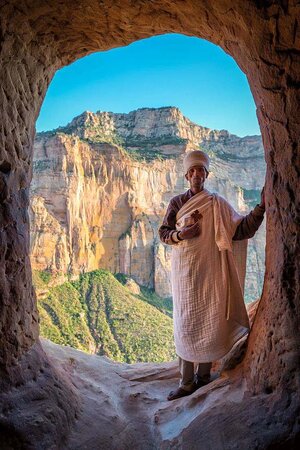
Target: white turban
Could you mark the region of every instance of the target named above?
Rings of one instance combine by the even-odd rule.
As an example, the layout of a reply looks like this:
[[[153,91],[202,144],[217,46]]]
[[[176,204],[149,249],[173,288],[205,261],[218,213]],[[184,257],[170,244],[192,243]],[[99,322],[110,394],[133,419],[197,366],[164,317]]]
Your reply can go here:
[[[199,165],[203,166],[206,170],[208,173],[209,171],[209,165],[210,161],[208,155],[202,151],[198,150],[193,150],[195,151],[189,151],[184,157],[183,162],[184,170],[184,174],[187,174],[188,171],[191,167]]]

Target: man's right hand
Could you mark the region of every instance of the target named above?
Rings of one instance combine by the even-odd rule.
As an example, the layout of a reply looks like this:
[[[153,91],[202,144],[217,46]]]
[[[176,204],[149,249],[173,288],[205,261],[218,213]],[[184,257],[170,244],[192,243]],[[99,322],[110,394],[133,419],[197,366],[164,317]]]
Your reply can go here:
[[[195,224],[184,227],[180,232],[179,237],[184,240],[187,239],[191,239],[200,235],[201,231],[200,223],[198,220]]]

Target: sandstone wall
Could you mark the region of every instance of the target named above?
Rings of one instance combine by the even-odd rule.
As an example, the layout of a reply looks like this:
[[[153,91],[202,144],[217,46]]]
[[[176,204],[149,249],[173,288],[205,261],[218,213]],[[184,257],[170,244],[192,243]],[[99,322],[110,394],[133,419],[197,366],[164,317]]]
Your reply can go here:
[[[35,149],[35,165],[31,205],[32,225],[31,248],[33,267],[40,270],[49,269],[55,272],[76,274],[102,267],[115,272],[121,271],[135,276],[140,283],[146,285],[153,285],[153,255],[154,241],[158,238],[154,234],[163,213],[165,205],[164,198],[166,192],[176,190],[177,176],[176,164],[175,160],[153,161],[150,165],[132,161],[120,148],[109,144],[88,144],[75,137],[61,135],[48,139],[43,138],[37,142]],[[140,265],[145,259],[147,264]]]

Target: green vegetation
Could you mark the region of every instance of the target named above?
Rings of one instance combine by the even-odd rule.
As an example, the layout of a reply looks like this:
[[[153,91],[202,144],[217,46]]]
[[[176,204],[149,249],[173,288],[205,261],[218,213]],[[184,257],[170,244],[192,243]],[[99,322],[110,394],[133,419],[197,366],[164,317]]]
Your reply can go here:
[[[44,270],[46,271],[40,271],[38,275],[39,275],[40,279],[46,284],[48,284],[51,279],[52,275],[51,276],[51,272]]]
[[[42,138],[45,137],[52,137],[56,135],[58,131],[58,129],[52,129],[54,130],[42,131],[38,132],[36,135],[36,139]]]
[[[243,155],[242,151],[238,154],[231,153],[223,150],[218,149],[218,148],[215,144],[207,142],[208,143],[202,144],[201,149],[207,153],[211,158],[218,158],[224,161],[229,162],[234,162],[232,163],[238,162],[247,164],[252,161],[257,160],[263,159],[264,158],[263,154],[257,154],[249,155],[247,156]]]
[[[88,130],[95,133],[90,135],[83,140],[85,140],[90,143],[108,143],[114,145],[116,145],[122,147],[123,143],[123,139],[119,136],[114,133],[109,134],[105,133],[101,133],[97,128],[98,127],[89,127]]]
[[[39,160],[33,161],[33,169],[35,173],[49,170],[49,169],[53,168],[53,161],[49,160],[51,159],[46,159],[44,160]]]
[[[131,363],[141,361],[150,361],[157,362],[170,360],[175,357],[175,350],[173,344],[173,332],[171,316],[172,312],[171,302],[160,298],[152,291],[142,288],[141,294],[135,295],[108,271],[102,270],[97,270],[92,272],[81,275],[77,281],[66,282],[59,286],[49,286],[45,273],[35,272],[34,281],[37,291],[40,319],[41,335],[55,342],[64,345],[69,345],[79,349],[107,356],[115,360]],[[119,274],[118,278],[126,283],[126,277]]]
[[[177,156],[175,155],[167,155],[163,152],[162,147],[168,145],[177,145],[184,144],[187,140],[171,134],[159,137],[148,138],[143,136],[129,136],[124,138],[114,132],[109,133],[104,133],[104,129],[102,125],[97,126],[93,124],[86,123],[79,125],[69,125],[64,127],[60,127],[56,130],[38,133],[37,138],[42,137],[53,137],[55,134],[60,135],[77,136],[82,141],[91,144],[107,143],[120,147],[132,160],[149,162],[158,159],[158,160],[173,159]],[[42,170],[48,167],[41,166],[35,168]]]
[[[48,289],[48,286],[47,286],[51,278],[51,274],[49,279],[49,275],[48,277],[49,272],[45,270],[46,271],[42,271],[34,270],[32,272],[33,283],[36,289],[39,290],[43,290]]]
[[[124,144],[125,147],[148,147],[168,145],[176,145],[185,143],[187,140],[174,135],[165,135],[165,136],[149,138],[145,137],[136,137],[138,136],[133,137],[129,137],[125,139]]]
[[[221,159],[225,161],[234,162],[238,161],[247,163],[247,161],[250,162],[256,159],[261,159],[264,157],[260,155],[256,155],[244,156],[235,154],[227,152],[226,153],[222,151],[215,151],[215,155]]]
[[[134,148],[127,147],[126,149],[125,147],[126,154],[133,160],[141,162],[150,162],[154,160],[158,160],[161,161],[167,159],[173,159],[176,157],[172,155],[166,155],[163,153],[158,149],[150,147]]]
[[[149,289],[145,287],[141,287],[141,294],[140,298],[152,305],[154,306],[165,314],[172,318],[173,316],[173,305],[172,298],[162,298],[157,295],[154,291]]]
[[[141,295],[136,295],[136,297],[143,301],[145,301],[159,310],[170,317],[172,317],[173,313],[173,305],[172,298],[164,298],[160,297],[156,294],[154,290],[141,286],[140,287],[141,291]],[[116,279],[123,285],[125,285],[129,277],[127,275],[120,273],[115,274]]]
[[[138,137],[129,137],[124,140],[123,146],[129,156],[134,159],[140,161],[144,161],[149,162],[155,159],[163,160],[166,159],[172,159],[176,157],[175,155],[167,155],[162,151],[161,147],[168,145],[178,145],[182,144],[186,142],[186,140],[177,136],[171,135],[162,136],[154,138]]]
[[[40,318],[40,327],[41,335],[61,345],[69,345],[80,350],[91,351],[94,347],[93,339],[85,319],[85,311],[80,298],[78,290],[69,281],[59,286],[52,287],[48,284],[50,280],[47,272],[42,272],[34,271],[33,276],[33,280],[36,288]]]

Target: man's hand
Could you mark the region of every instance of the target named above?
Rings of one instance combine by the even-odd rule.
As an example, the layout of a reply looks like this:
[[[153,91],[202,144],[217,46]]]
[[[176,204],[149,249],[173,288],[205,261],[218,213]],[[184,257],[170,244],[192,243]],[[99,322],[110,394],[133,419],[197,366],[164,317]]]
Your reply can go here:
[[[264,186],[261,192],[261,201],[259,206],[265,209],[265,188]]]
[[[187,239],[191,239],[200,235],[201,231],[200,223],[198,220],[195,224],[184,227],[180,232],[179,237],[184,240]]]

